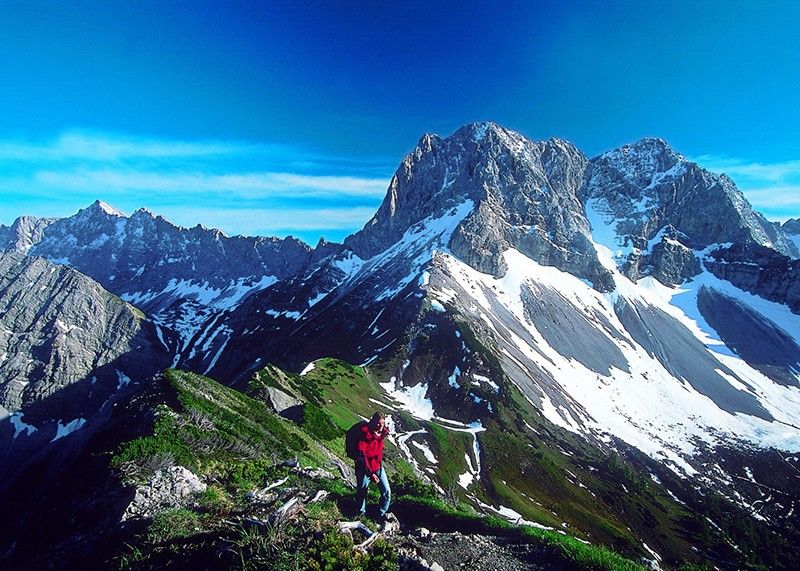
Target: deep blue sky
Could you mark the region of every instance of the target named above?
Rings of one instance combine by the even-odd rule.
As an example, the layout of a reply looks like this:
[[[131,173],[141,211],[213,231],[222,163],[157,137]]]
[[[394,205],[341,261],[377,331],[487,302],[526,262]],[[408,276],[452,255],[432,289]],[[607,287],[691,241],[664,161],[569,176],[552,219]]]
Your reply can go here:
[[[321,234],[336,240],[364,224],[379,202],[394,168],[423,132],[447,134],[470,121],[493,120],[536,139],[557,136],[571,140],[590,156],[644,136],[663,136],[680,152],[715,170],[725,170],[738,182],[758,208],[776,220],[800,215],[800,53],[797,40],[800,18],[799,2],[395,2],[35,2],[0,1],[0,224],[9,224],[18,214],[67,215],[98,197],[128,212],[143,205],[187,226],[198,222],[234,233],[295,234],[313,242]]]

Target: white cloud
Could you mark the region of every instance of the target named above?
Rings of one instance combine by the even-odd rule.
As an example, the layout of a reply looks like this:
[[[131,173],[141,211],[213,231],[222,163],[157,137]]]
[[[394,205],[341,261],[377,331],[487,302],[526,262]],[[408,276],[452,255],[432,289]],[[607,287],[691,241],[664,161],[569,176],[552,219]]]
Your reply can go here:
[[[744,160],[729,157],[710,155],[702,155],[691,159],[710,171],[717,172],[724,172],[734,179],[738,176],[765,181],[779,182],[788,178],[800,178],[800,160],[785,161],[773,163],[753,162],[748,162]]]
[[[17,140],[0,141],[0,162],[5,160],[38,162],[47,161],[67,161],[112,162],[129,159],[154,159],[203,158],[250,154],[298,154],[298,150],[283,145],[252,144],[235,141],[186,141],[137,137],[82,131],[70,131],[46,142],[36,142]]]
[[[155,172],[124,169],[78,169],[66,171],[51,170],[35,172],[33,178],[37,184],[49,187],[79,191],[129,192],[136,191],[150,192],[154,191],[181,194],[203,193],[223,196],[229,198],[233,195],[240,198],[254,199],[281,196],[369,197],[380,198],[385,194],[389,182],[385,179],[338,176],[305,175],[281,172],[256,172],[213,174],[198,172]]]
[[[26,214],[37,216],[68,216],[98,198],[128,212],[143,206],[184,226],[204,225],[219,228],[230,234],[279,234],[302,233],[308,237],[319,231],[341,237],[361,227],[374,213],[388,186],[391,168],[384,157],[339,157],[321,154],[286,145],[237,141],[186,141],[119,135],[87,131],[71,131],[47,141],[0,140],[0,224],[10,224],[18,216]]]

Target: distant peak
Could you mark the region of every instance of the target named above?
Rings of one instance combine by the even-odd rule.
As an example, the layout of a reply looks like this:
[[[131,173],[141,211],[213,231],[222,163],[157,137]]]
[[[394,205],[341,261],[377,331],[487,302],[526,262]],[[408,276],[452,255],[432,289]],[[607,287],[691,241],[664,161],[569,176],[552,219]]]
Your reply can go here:
[[[632,143],[624,145],[614,151],[633,152],[645,152],[648,154],[667,154],[679,156],[672,148],[665,139],[657,137],[644,137]]]
[[[636,141],[603,153],[597,158],[609,160],[613,162],[630,163],[637,163],[657,161],[662,164],[674,164],[680,162],[684,162],[686,159],[672,148],[667,141],[662,138],[654,137],[645,137]]]
[[[494,122],[484,121],[482,122],[475,122],[467,124],[462,127],[455,132],[453,136],[467,136],[477,142],[483,140],[488,134],[500,131],[504,129]]]
[[[156,219],[154,218],[158,217],[150,210],[146,208],[143,207],[138,209],[134,212],[132,216],[139,216]]]
[[[793,218],[785,221],[782,225],[782,229],[787,233],[794,236],[796,235],[800,235],[800,218]]]
[[[110,205],[98,199],[89,207],[90,210],[95,211],[101,211],[109,215],[119,217],[123,217],[127,216],[124,213]]]

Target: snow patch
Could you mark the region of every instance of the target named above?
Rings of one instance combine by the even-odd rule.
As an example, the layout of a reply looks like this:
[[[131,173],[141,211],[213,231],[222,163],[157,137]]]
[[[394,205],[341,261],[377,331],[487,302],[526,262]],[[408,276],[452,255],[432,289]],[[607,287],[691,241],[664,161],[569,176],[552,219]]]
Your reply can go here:
[[[38,429],[34,426],[26,423],[22,420],[24,413],[17,413],[10,416],[9,418],[15,430],[13,438],[16,439],[24,430],[27,436],[29,436]]]
[[[456,365],[453,372],[448,379],[450,386],[457,389],[461,388],[461,386],[457,380],[461,373],[460,369]]]
[[[430,300],[431,307],[435,312],[442,313],[446,313],[446,309],[444,307],[439,301],[435,300]]]
[[[415,441],[410,442],[417,448],[422,451],[427,461],[432,464],[438,464],[438,461],[427,444]]]
[[[53,442],[62,438],[78,430],[83,427],[87,420],[83,418],[77,418],[65,424],[62,424],[62,421],[58,421],[57,430],[56,434],[50,442]]]
[[[116,372],[118,378],[117,391],[124,387],[131,383],[131,379],[123,372],[117,369]]]
[[[495,393],[499,393],[500,388],[497,384],[487,377],[482,375],[473,373],[472,376],[476,381],[489,385]]]
[[[430,420],[434,418],[434,410],[432,401],[425,396],[428,388],[427,383],[420,383],[414,386],[406,386],[398,383],[396,377],[391,377],[391,379],[385,383],[379,383],[383,390],[416,418],[423,420]]]

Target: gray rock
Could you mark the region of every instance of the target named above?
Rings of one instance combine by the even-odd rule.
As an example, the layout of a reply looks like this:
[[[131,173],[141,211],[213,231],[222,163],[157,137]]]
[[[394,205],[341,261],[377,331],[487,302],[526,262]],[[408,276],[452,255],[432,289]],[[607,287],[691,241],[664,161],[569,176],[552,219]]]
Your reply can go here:
[[[296,398],[279,389],[272,387],[266,387],[265,390],[267,403],[273,410],[279,414],[283,413],[288,409],[303,405],[303,401]]]
[[[426,539],[430,537],[431,535],[431,531],[424,527],[419,527],[414,531],[414,535],[419,538],[422,539]]]
[[[662,231],[680,234],[683,247],[699,250],[716,243],[747,243],[769,247],[785,255],[797,256],[797,249],[784,230],[754,211],[734,182],[726,176],[710,173],[672,150],[666,142],[660,139],[647,138],[603,154],[591,160],[586,170],[586,180],[579,194],[583,202],[606,214],[607,222],[614,223],[619,244],[635,248],[625,265],[625,271],[632,279],[651,274],[667,283],[679,283],[700,269],[688,256],[671,247],[664,247],[662,239],[661,252],[648,252],[648,243]],[[654,265],[660,263],[662,268],[654,270]]]
[[[5,251],[9,251],[21,253],[27,253],[31,247],[42,239],[44,231],[48,225],[56,219],[42,219],[29,216],[23,216],[16,219],[10,227],[0,226],[0,252]]]
[[[332,480],[337,479],[335,475],[329,471],[322,468],[317,468],[305,467],[298,470],[299,474],[307,478],[314,479],[323,479]]]
[[[376,214],[361,231],[349,237],[344,243],[363,258],[371,257],[391,247],[412,226],[427,218],[438,218],[468,199],[475,207],[455,229],[448,245],[454,254],[478,270],[500,276],[506,271],[500,254],[510,247],[516,248],[543,264],[555,266],[605,286],[605,271],[599,263],[591,243],[588,224],[577,194],[582,185],[587,158],[569,142],[558,139],[534,142],[515,132],[491,123],[477,123],[465,126],[449,137],[443,139],[435,135],[424,135],[414,150],[402,162],[391,182],[385,200]]]
[[[664,239],[653,247],[650,257],[652,268],[652,275],[662,283],[667,284],[679,284],[700,273],[702,269],[700,261],[689,247],[675,240]]]
[[[729,281],[739,288],[769,300],[788,305],[793,313],[800,314],[800,260],[779,254],[770,248],[744,243],[722,248],[712,251],[704,261],[705,268],[718,277]]]
[[[148,378],[168,365],[167,355],[158,341],[154,326],[139,311],[103,289],[100,285],[71,268],[15,253],[0,253],[0,385],[0,405],[13,412],[24,411],[28,421],[87,418],[111,395],[126,388],[130,383]],[[36,404],[37,411],[30,410]]]
[[[187,469],[181,466],[175,466],[157,471],[146,485],[137,487],[133,501],[127,507],[122,517],[122,521],[137,518],[149,518],[164,510],[189,505],[198,494],[205,492],[207,486],[195,475]]]
[[[800,235],[800,218],[794,218],[786,221],[781,225],[781,229],[787,234],[791,236],[795,236]]]

